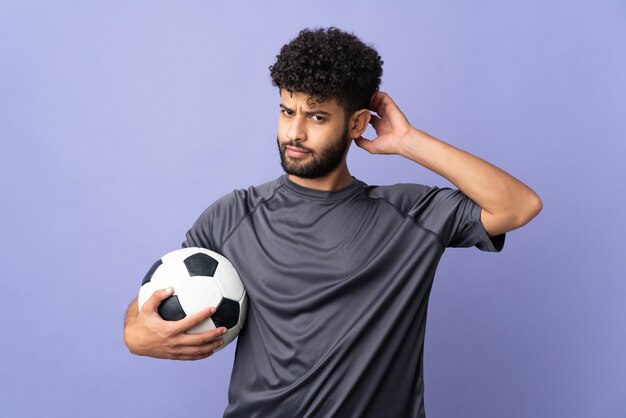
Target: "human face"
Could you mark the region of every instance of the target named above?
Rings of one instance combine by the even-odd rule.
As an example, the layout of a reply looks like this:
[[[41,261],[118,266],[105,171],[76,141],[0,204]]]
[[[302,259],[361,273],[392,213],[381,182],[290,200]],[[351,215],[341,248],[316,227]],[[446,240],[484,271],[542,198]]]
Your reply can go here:
[[[326,176],[345,163],[345,156],[351,141],[348,131],[344,111],[334,99],[328,99],[319,103],[308,94],[296,92],[292,93],[281,89],[281,99],[277,141],[282,167],[287,174],[307,179],[312,179]]]

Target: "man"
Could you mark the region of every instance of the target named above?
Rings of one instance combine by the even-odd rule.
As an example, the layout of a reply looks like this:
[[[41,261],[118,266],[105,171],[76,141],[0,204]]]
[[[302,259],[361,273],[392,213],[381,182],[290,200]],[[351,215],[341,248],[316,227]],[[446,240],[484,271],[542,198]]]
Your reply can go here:
[[[272,83],[280,89],[278,148],[285,175],[269,183],[228,194],[209,207],[190,229],[183,245],[208,248],[228,256],[239,272],[249,295],[247,323],[239,336],[225,417],[424,417],[423,352],[427,303],[436,267],[445,248],[474,246],[487,251],[501,251],[505,233],[528,223],[542,208],[541,200],[531,189],[494,166],[414,128],[388,95],[378,91],[383,64],[377,52],[351,34],[334,29],[304,30],[282,49],[271,69]],[[138,314],[135,300],[128,309],[125,327],[125,342],[134,354],[185,360],[205,358],[221,345],[222,327],[193,336],[184,332],[212,314],[211,308],[174,323],[161,320],[156,312],[159,303],[171,295],[171,290],[157,291]],[[421,185],[368,186],[350,175],[345,159],[352,141],[372,154],[399,154],[449,179],[459,190],[434,188]],[[371,141],[361,136],[370,123],[378,136]]]

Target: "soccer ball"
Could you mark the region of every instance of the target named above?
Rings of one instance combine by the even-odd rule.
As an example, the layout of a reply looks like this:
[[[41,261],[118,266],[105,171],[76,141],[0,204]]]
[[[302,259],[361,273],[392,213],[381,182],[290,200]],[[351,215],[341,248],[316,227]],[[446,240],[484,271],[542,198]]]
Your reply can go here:
[[[223,335],[224,344],[217,351],[229,344],[239,333],[244,323],[247,310],[247,297],[246,292],[236,270],[227,258],[215,252],[202,248],[191,247],[175,250],[165,255],[152,265],[143,280],[138,295],[139,310],[155,291],[169,287],[174,288],[174,293],[160,304],[158,312],[163,319],[171,321],[180,320],[210,306],[216,307],[216,312],[209,318],[189,330],[188,333],[197,333],[223,326],[229,330]]]

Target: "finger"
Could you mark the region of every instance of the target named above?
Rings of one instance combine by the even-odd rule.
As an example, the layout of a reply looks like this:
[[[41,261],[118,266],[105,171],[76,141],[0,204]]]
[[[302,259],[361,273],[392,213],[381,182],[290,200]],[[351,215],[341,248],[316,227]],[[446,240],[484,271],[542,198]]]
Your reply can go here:
[[[195,360],[205,358],[213,354],[216,349],[220,348],[224,343],[225,340],[221,339],[201,346],[183,346],[179,347],[171,354],[170,358],[182,360]]]
[[[201,310],[193,314],[186,317],[179,321],[175,322],[176,328],[179,332],[184,332],[196,326],[207,319],[216,312],[216,307],[209,307]]]
[[[379,116],[375,115],[372,114],[369,122],[373,127],[376,131],[379,125],[382,120]]]
[[[209,330],[201,333],[189,333],[181,334],[178,341],[180,345],[193,346],[199,346],[213,342],[221,338],[228,331],[226,327],[218,327],[218,328]]]
[[[153,293],[147,301],[143,304],[142,311],[146,308],[148,312],[156,312],[159,306],[162,302],[173,294],[173,288],[169,287],[169,288],[158,290]]]
[[[391,99],[389,95],[383,92],[375,92],[370,101],[370,110],[372,110],[379,114],[384,113],[386,105]]]
[[[384,93],[379,91],[376,91],[372,96],[369,103],[370,109],[372,109],[377,108],[381,101]]]
[[[373,141],[367,139],[361,136],[362,137],[356,138],[354,140],[356,144],[356,145],[365,150],[371,153],[373,152],[372,143]]]

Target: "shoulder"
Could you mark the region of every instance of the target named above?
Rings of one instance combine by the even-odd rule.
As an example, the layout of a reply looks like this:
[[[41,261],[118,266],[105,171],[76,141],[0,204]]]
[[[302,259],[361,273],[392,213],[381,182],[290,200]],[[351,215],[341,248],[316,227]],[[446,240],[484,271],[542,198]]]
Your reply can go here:
[[[188,232],[184,246],[199,246],[219,251],[223,242],[238,224],[262,202],[272,197],[280,186],[280,178],[257,186],[251,186],[245,189],[238,189],[224,195],[215,201],[204,210]]]
[[[409,212],[412,207],[430,193],[438,188],[420,184],[404,183],[380,186],[378,185],[365,185],[364,190],[366,196],[372,199],[380,199],[395,207],[401,212],[405,214]]]
[[[243,214],[252,210],[261,203],[266,200],[271,198],[281,186],[280,177],[278,178],[256,186],[250,186],[246,188],[238,189],[224,195],[215,201],[209,208],[214,211],[230,210],[234,210]]]

